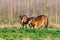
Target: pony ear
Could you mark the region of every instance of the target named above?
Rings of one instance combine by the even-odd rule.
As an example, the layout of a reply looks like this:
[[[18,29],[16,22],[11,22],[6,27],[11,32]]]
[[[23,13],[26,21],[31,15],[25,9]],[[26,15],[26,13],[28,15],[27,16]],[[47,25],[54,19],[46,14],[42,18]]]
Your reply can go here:
[[[22,15],[21,15],[18,17],[22,19]]]
[[[19,15],[19,18],[23,16],[21,15]]]
[[[19,17],[21,18],[21,14]]]

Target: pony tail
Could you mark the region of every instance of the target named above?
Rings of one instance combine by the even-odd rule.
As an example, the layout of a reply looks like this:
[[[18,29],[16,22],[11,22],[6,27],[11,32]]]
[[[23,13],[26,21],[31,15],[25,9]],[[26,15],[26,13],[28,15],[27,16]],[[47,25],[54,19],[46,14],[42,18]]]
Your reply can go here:
[[[48,28],[48,18],[46,16],[47,21],[46,22],[45,27]]]

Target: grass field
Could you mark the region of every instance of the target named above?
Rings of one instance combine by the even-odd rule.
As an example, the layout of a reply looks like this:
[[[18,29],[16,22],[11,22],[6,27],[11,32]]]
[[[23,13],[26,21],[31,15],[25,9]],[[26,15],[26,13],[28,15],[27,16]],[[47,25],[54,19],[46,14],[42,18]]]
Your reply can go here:
[[[0,40],[60,40],[60,29],[54,28],[49,28],[47,29],[43,28],[39,29],[36,29],[32,30],[34,29],[29,29],[29,27],[26,31],[26,29],[21,30],[23,29],[17,28],[0,28]]]

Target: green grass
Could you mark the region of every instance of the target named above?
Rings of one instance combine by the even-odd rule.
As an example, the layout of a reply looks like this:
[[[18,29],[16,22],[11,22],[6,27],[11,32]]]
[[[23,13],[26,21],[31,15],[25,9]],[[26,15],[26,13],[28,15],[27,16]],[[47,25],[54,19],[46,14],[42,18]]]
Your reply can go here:
[[[45,39],[54,40],[60,40],[60,29],[55,28],[51,28],[45,29],[46,28],[36,29],[29,29],[29,27],[26,31],[26,29],[14,28],[0,28],[0,38],[2,38],[6,40],[23,40],[24,39],[28,40],[28,38],[31,40],[47,40]]]

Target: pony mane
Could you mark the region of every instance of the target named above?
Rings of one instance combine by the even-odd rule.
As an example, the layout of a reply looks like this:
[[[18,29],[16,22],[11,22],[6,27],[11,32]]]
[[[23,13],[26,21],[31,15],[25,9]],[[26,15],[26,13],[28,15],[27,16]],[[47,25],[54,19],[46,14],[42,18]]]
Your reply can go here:
[[[44,16],[44,17],[48,17],[44,15],[38,15],[40,16],[36,16],[38,17],[36,18]]]

